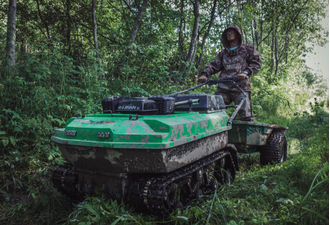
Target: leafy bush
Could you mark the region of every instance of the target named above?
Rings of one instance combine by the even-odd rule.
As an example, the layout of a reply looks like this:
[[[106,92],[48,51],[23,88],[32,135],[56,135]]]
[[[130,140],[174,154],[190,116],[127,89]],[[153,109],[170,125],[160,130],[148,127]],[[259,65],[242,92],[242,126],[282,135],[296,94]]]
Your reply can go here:
[[[289,128],[288,135],[292,138],[297,138],[300,142],[300,148],[303,153],[310,155],[314,155],[318,157],[322,164],[329,161],[329,113],[325,111],[324,107],[330,107],[324,102],[319,102],[315,99],[315,104],[310,104],[311,108],[311,114],[305,111],[301,113],[297,113],[295,117],[292,118],[289,124],[290,130]]]

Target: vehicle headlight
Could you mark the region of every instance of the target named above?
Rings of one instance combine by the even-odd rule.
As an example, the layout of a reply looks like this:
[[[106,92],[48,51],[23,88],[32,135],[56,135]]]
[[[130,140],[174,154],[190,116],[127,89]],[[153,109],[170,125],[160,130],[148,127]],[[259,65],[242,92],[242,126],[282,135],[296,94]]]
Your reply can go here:
[[[98,132],[97,134],[98,138],[109,138],[110,136],[110,132]]]
[[[67,136],[76,136],[77,133],[76,130],[66,130],[65,133]]]

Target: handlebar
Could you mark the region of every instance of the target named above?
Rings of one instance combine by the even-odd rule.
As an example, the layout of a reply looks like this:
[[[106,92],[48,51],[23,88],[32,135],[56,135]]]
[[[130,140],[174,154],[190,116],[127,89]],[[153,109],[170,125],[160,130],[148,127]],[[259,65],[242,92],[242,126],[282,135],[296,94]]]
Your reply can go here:
[[[242,105],[245,101],[247,97],[247,96],[244,90],[241,88],[239,86],[236,82],[239,80],[237,76],[233,76],[233,77],[226,79],[207,79],[205,82],[198,85],[182,91],[169,95],[170,96],[175,96],[198,88],[205,85],[214,85],[219,83],[223,83],[230,82],[236,86],[242,93],[242,98],[240,102],[231,116],[228,121],[228,125],[230,125],[238,112]],[[248,76],[246,76],[245,79],[248,79]]]
[[[204,81],[205,84],[212,85],[220,83],[231,82],[235,82],[239,81],[238,76],[233,76],[233,77],[225,79],[207,79],[205,83]],[[246,80],[250,77],[246,76],[245,77]]]
[[[236,82],[240,80],[238,78],[237,76],[233,76],[233,77],[225,79],[207,79],[205,82],[198,85],[182,91],[174,93],[168,96],[173,96],[187,92],[198,88],[205,85],[214,85],[219,83],[223,83],[230,82],[234,84],[244,95],[246,95],[244,91],[240,88]],[[248,76],[246,76],[245,79],[248,79]]]

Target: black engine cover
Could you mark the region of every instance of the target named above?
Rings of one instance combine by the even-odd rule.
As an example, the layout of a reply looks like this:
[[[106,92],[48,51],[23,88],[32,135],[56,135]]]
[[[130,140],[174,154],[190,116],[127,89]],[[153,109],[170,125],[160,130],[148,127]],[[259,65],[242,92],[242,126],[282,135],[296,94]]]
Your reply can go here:
[[[192,105],[192,110],[198,112],[206,112],[204,113],[212,112],[225,109],[225,105],[223,99],[221,95],[205,94],[188,94],[186,95],[179,95],[175,96],[175,100],[176,102],[185,101],[191,99],[199,99],[200,104]],[[190,107],[189,105],[183,105],[175,107],[175,111],[189,111]]]
[[[176,100],[172,97],[162,96],[153,96],[148,98],[148,99],[155,101],[158,110],[158,114],[163,115],[170,114],[174,113],[175,101]]]
[[[128,100],[131,98],[124,96],[112,96],[103,99],[102,102],[103,113],[114,113],[116,112],[117,104],[122,101],[124,100]]]
[[[132,100],[125,100],[118,103],[116,110],[116,112],[126,114],[131,114],[150,115],[157,114],[158,110],[156,106],[156,105],[155,101],[142,97],[138,97],[140,98],[135,98]]]

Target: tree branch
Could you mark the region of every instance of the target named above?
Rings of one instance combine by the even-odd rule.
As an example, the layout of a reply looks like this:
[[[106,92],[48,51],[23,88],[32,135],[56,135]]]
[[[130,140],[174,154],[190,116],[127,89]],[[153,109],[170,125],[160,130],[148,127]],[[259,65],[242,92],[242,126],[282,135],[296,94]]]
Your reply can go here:
[[[123,0],[123,1],[130,11],[131,13],[135,14],[135,13],[132,9],[130,5],[127,4],[126,0]]]
[[[45,26],[47,35],[47,38],[50,38],[49,29],[48,30],[48,25],[45,21],[41,13],[39,2],[39,0],[36,0],[37,4],[38,13],[40,18],[42,22]]]
[[[303,5],[294,17],[293,19],[290,18],[292,22],[291,23],[287,30],[286,30],[285,34],[288,35],[289,32],[292,28],[297,18],[301,12],[305,7],[305,6],[308,2],[310,0],[306,0]],[[283,50],[285,50],[290,42],[291,41],[287,41],[287,43],[286,41],[283,47]],[[282,52],[280,56],[280,59],[284,53],[284,51],[280,51]]]
[[[113,6],[109,0],[107,0],[108,4],[113,8],[115,9],[122,14],[124,14],[121,10],[114,6]]]
[[[104,35],[98,31],[97,30],[97,34],[106,39],[116,44],[121,44],[121,43]],[[79,23],[80,25],[90,30],[92,30],[94,29],[82,23]]]
[[[277,21],[276,26],[272,26],[272,28],[264,38],[259,42],[258,43],[259,46],[263,41],[267,39],[272,32],[274,31],[275,27],[277,27],[277,26],[279,22],[280,14],[275,20]]]

